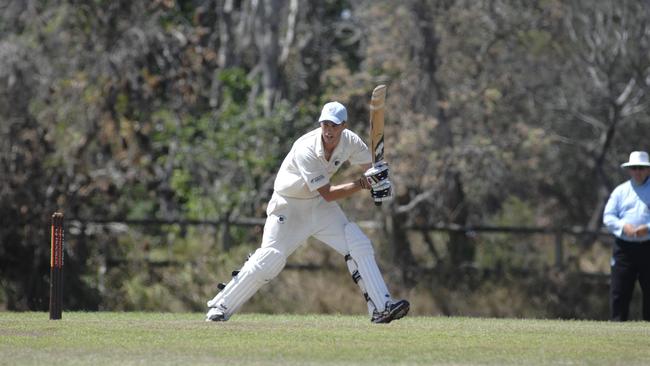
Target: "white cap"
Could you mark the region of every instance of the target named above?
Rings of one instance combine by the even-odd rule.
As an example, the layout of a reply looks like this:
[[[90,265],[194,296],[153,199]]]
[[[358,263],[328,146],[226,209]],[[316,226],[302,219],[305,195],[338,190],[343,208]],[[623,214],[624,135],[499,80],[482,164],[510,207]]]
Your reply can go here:
[[[621,167],[641,166],[650,167],[650,163],[648,153],[644,151],[635,151],[630,154],[628,162],[622,164]]]
[[[330,102],[325,104],[323,108],[320,116],[318,122],[326,121],[330,121],[338,125],[347,121],[347,111],[345,107],[341,103],[337,102]]]

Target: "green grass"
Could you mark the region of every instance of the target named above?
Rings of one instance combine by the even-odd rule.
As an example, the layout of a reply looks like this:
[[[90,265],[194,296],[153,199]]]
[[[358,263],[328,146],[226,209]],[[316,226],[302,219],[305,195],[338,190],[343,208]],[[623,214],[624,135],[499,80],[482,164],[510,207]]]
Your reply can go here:
[[[603,365],[640,365],[650,363],[650,324],[638,322],[621,323],[578,321],[427,317],[408,317],[387,325],[372,325],[366,317],[326,315],[275,315],[241,314],[224,323],[205,323],[202,314],[78,312],[64,312],[62,320],[50,321],[47,313],[24,313],[0,312],[0,365],[45,365],[54,362],[63,365],[190,365],[194,364],[229,365],[469,365],[483,364],[504,365],[582,364]]]

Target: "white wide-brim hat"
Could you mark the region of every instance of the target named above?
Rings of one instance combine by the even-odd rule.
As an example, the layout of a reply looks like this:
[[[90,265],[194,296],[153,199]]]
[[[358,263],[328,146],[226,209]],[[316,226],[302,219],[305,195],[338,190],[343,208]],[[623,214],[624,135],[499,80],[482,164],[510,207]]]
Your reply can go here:
[[[329,102],[324,105],[320,116],[318,122],[326,121],[330,121],[338,125],[346,121],[347,119],[347,111],[345,107],[340,103],[335,101],[336,102]]]
[[[635,151],[631,153],[630,152],[629,161],[623,164],[620,166],[624,168],[634,166],[639,166],[650,167],[650,162],[649,157],[647,152],[643,151]]]

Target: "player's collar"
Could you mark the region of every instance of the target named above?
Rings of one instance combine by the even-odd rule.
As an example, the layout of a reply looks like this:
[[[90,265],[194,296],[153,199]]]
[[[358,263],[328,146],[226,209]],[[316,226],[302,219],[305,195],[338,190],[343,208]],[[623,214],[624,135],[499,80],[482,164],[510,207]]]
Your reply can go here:
[[[318,132],[316,138],[315,151],[318,156],[321,157],[325,160],[327,160],[326,157],[326,153],[322,138],[322,129],[320,128],[319,127]],[[345,130],[344,130],[341,135],[339,142],[332,152],[332,157],[331,155],[330,159],[335,156],[336,152],[340,150],[344,139],[343,136],[345,134]]]

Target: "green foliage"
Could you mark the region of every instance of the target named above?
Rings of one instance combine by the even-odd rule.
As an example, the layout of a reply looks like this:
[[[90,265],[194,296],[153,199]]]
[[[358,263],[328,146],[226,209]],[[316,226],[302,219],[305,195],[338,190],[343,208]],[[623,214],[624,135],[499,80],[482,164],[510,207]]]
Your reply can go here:
[[[144,183],[136,183],[127,190],[125,190],[124,195],[130,199],[132,203],[126,216],[127,219],[143,219],[151,217],[153,212],[155,212],[155,202],[151,198]]]
[[[205,301],[216,294],[216,283],[229,281],[232,271],[241,268],[249,253],[253,252],[258,245],[257,240],[252,242],[240,241],[237,246],[227,251],[218,246],[209,245],[219,233],[207,227],[181,227],[173,225],[164,230],[165,235],[143,232],[134,227],[130,231],[130,235],[122,240],[107,253],[109,262],[122,261],[126,262],[117,267],[111,266],[105,277],[107,302],[103,305],[108,308],[132,311],[146,309],[162,311],[204,310]]]
[[[176,304],[177,301],[166,284],[156,283],[148,283],[148,281],[142,279],[142,274],[131,278],[123,284],[126,294],[126,302],[121,309],[131,311],[149,308],[147,309],[175,310],[182,309],[182,304]]]
[[[231,103],[235,109],[239,109],[248,101],[248,97],[252,84],[252,83],[246,76],[245,70],[238,68],[232,68],[219,71],[217,77],[223,83],[224,103],[228,108]]]
[[[517,197],[509,196],[503,204],[501,212],[494,217],[491,221],[495,226],[518,227],[530,227],[535,226],[535,212],[533,208],[531,208],[529,203]]]
[[[530,235],[496,233],[489,235],[484,235],[481,239],[481,243],[478,258],[481,267],[504,269],[518,269],[525,268],[529,270],[538,269],[546,266],[548,262],[546,256],[535,246],[536,238]],[[536,213],[529,203],[517,197],[511,196],[502,203],[501,210],[490,222],[493,226],[502,227],[534,227],[536,222]]]
[[[552,45],[553,39],[553,35],[547,31],[539,29],[533,29],[531,30],[518,32],[518,36],[520,40],[530,52],[534,55],[539,55],[547,51],[545,49]]]
[[[261,108],[256,108],[252,113],[248,112],[246,95],[248,90],[242,70],[235,69],[222,72],[219,77],[225,82],[223,86],[225,99],[223,107],[218,113],[207,113],[197,117],[187,115],[179,116],[168,110],[158,110],[153,116],[156,126],[152,135],[153,147],[157,149],[157,165],[170,167],[170,186],[185,218],[218,218],[251,199],[251,193],[259,189],[261,184],[269,178],[277,167],[282,153],[285,118],[289,113],[286,104],[279,105],[271,116],[263,117]]]

